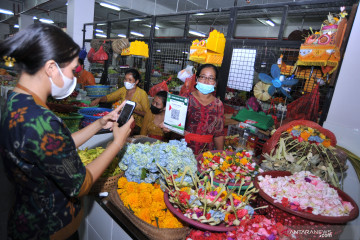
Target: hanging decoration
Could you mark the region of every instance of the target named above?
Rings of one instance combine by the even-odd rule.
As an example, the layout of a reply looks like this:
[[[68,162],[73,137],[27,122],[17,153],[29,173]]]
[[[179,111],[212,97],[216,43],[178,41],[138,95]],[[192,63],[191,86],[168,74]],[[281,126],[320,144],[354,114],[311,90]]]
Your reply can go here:
[[[148,46],[145,42],[136,40],[136,41],[130,43],[130,47],[123,49],[121,53],[122,56],[128,56],[130,55],[135,56],[139,56],[147,58],[149,57],[149,50]]]
[[[213,64],[217,66],[221,66],[223,58],[225,45],[226,40],[223,33],[218,32],[217,30],[213,30],[209,35],[208,39],[204,40],[204,39],[199,41],[198,39],[194,40],[190,49],[190,55],[189,60],[203,64],[205,63],[209,63]]]
[[[324,75],[333,73],[336,69],[340,60],[340,50],[341,44],[343,40],[344,35],[347,24],[347,19],[345,18],[347,14],[343,6],[340,14],[334,14],[329,13],[327,20],[324,21],[322,26],[320,32],[316,32],[307,37],[304,44],[301,45],[298,60],[296,65],[301,66],[320,66]]]
[[[269,93],[268,94],[268,90],[270,86],[270,84],[267,84],[260,81],[255,85],[253,90],[254,94],[254,96],[258,99],[262,101],[268,101],[271,97]]]
[[[287,92],[284,88],[284,86],[290,86],[295,85],[298,81],[299,80],[292,78],[295,76],[288,77],[290,78],[285,78],[285,76],[280,74],[280,69],[277,64],[273,64],[271,68],[271,76],[268,75],[264,73],[259,73],[259,79],[263,82],[270,85],[269,89],[268,87],[268,92],[270,96],[273,96],[274,92],[279,90],[282,94],[291,99],[292,97]]]
[[[11,57],[4,56],[3,58],[5,62],[5,66],[10,67],[14,67],[14,62],[16,62],[15,58],[11,58]]]

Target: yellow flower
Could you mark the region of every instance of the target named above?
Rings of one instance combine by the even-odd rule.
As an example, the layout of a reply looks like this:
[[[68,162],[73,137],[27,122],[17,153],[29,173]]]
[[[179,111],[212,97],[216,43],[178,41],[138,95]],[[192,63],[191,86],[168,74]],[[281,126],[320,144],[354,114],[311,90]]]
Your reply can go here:
[[[203,157],[208,158],[212,158],[213,156],[213,155],[210,151],[206,151],[208,152],[203,153]]]
[[[151,207],[152,210],[156,211],[160,210],[165,209],[167,208],[165,203],[163,199],[162,201],[153,201]]]
[[[176,217],[175,218],[169,210],[168,212],[167,210],[165,219],[161,222],[160,227],[161,228],[181,228],[183,227],[182,223],[178,221]]]
[[[238,195],[234,193],[232,193],[233,199],[235,199],[241,201],[242,201],[242,195]]]
[[[124,187],[127,182],[128,184],[127,178],[125,177],[121,177],[120,179],[119,177],[118,184],[118,188],[120,188],[120,189]]]
[[[223,162],[223,163],[220,167],[221,170],[224,171],[231,166],[229,165],[231,164],[226,163],[228,162]]]
[[[320,133],[319,136],[321,139],[325,139],[326,138],[324,134]]]
[[[245,158],[242,158],[240,161],[240,162],[242,165],[246,165],[248,162],[249,161]]]
[[[297,125],[292,128],[296,130],[300,129],[300,125]]]
[[[150,212],[151,212],[149,208],[143,208],[139,210],[135,215],[144,221],[150,224],[151,224]]]
[[[138,183],[134,182],[129,182],[125,184],[124,187],[125,190],[130,193],[139,191],[137,189],[137,187]]]
[[[309,133],[312,134],[314,133],[314,129],[309,127],[308,130]]]
[[[160,189],[154,189],[151,194],[152,198],[154,202],[160,202],[164,201],[164,194],[162,190]]]
[[[215,175],[216,176],[222,173],[223,172],[218,169],[216,169],[214,173]]]
[[[139,196],[140,206],[143,208],[147,208],[151,206],[152,204],[153,199],[152,198],[152,194],[149,192],[142,192],[138,194],[140,195]]]
[[[151,221],[152,220],[156,220],[156,218],[157,218],[159,222],[164,220],[166,215],[166,213],[164,209],[156,209],[155,211],[153,208],[150,214]]]
[[[203,163],[206,167],[210,162],[208,159],[204,159],[203,162]]]
[[[133,192],[131,193],[125,197],[124,197],[123,201],[124,205],[125,206],[129,208],[130,205],[131,209],[135,211],[135,208],[139,208],[141,206],[140,203],[139,198],[139,194],[135,192]]]
[[[153,191],[154,188],[152,184],[148,183],[143,183],[145,182],[141,183],[138,186],[139,193],[140,192],[149,192],[149,193]]]

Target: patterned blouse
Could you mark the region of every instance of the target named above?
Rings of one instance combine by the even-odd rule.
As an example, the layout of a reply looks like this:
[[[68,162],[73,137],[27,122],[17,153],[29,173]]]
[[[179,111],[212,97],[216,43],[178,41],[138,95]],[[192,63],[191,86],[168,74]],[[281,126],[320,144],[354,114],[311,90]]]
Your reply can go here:
[[[154,124],[154,120],[155,116],[150,110],[149,112],[147,112],[144,118],[144,121],[141,130],[140,135],[146,135],[152,137],[157,136],[160,138],[156,138],[163,140],[164,134],[163,130],[158,126]]]
[[[148,112],[150,111],[150,105],[147,93],[142,89],[136,86],[136,90],[131,100],[132,101],[137,103],[135,110],[139,111]],[[117,102],[113,105],[117,104],[121,104],[125,99],[126,95],[126,91],[127,91],[125,87],[123,87],[107,95],[107,102]],[[142,116],[135,114],[133,114],[136,125],[140,127],[142,126],[143,118]]]
[[[187,117],[185,127],[185,131],[195,134],[204,135],[213,135],[214,137],[225,136],[224,127],[225,120],[224,113],[224,107],[222,101],[216,98],[213,102],[205,106],[200,103],[193,95],[194,94],[190,93],[182,96],[189,98]],[[197,155],[202,152],[210,150],[214,150],[214,141],[211,143],[202,143],[191,141],[188,145],[193,151],[195,155]]]
[[[65,239],[72,235],[80,225],[82,216],[80,197],[88,193],[92,184],[92,176],[85,168],[79,157],[70,132],[59,117],[49,110],[35,103],[34,98],[30,95],[13,92],[8,98],[6,111],[3,117],[1,125],[0,152],[4,162],[5,170],[10,180],[15,186],[16,199],[8,222],[8,235],[13,239]]]

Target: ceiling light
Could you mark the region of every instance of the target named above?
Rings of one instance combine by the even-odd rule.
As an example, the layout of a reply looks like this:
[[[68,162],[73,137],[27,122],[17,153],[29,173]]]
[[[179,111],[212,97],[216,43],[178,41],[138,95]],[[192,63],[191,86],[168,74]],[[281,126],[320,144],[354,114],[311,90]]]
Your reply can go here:
[[[20,25],[16,24],[15,23],[14,28],[19,28],[19,26]]]
[[[126,38],[126,35],[124,34],[119,34],[116,36]]]
[[[206,35],[202,33],[196,31],[190,30],[189,29],[189,34],[190,34],[201,37],[206,37]]]
[[[67,1],[65,5],[68,6],[68,2]]]
[[[39,18],[41,19],[38,20],[41,21],[41,22],[50,24],[54,23],[54,21],[50,19]]]
[[[197,13],[193,15],[201,16],[205,15],[205,13]]]
[[[144,24],[144,26],[151,28],[151,25],[147,24]],[[154,26],[156,27],[154,28],[158,30],[160,28],[158,26]]]
[[[137,22],[135,21],[144,21],[141,19],[136,18],[131,21]]]
[[[98,26],[102,26],[107,24],[105,23],[100,23],[96,24]]]
[[[99,33],[103,33],[104,31],[100,29],[95,29],[95,31]]]
[[[1,13],[9,15],[14,15],[14,13],[12,11],[3,9],[0,9],[0,13]]]
[[[118,11],[122,10],[121,9],[120,7],[110,4],[102,2],[100,2],[100,5],[104,7]]]
[[[274,27],[275,25],[275,23],[270,20],[266,20],[266,23],[271,26]]]
[[[144,37],[144,35],[140,33],[132,31],[129,33],[136,36]]]
[[[105,34],[99,33],[94,34],[99,37],[106,38],[107,36]]]
[[[38,19],[35,15],[33,18],[33,20],[37,20]]]
[[[161,52],[161,50],[159,49],[157,49],[156,52]]]

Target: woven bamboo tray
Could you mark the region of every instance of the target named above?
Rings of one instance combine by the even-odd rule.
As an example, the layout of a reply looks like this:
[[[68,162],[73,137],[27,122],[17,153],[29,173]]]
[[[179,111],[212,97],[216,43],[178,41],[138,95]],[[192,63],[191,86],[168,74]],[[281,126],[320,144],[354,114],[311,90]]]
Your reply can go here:
[[[121,172],[120,174],[110,177],[100,177],[93,185],[90,191],[89,190],[89,194],[97,194],[103,192],[110,192],[117,189],[117,185],[119,178],[123,176],[125,172]]]
[[[190,232],[190,228],[186,226],[182,228],[158,228],[154,226],[147,223],[136,216],[126,207],[124,205],[116,190],[111,191],[109,195],[109,199],[113,204],[115,206],[141,231],[151,240],[178,240],[185,239]]]

